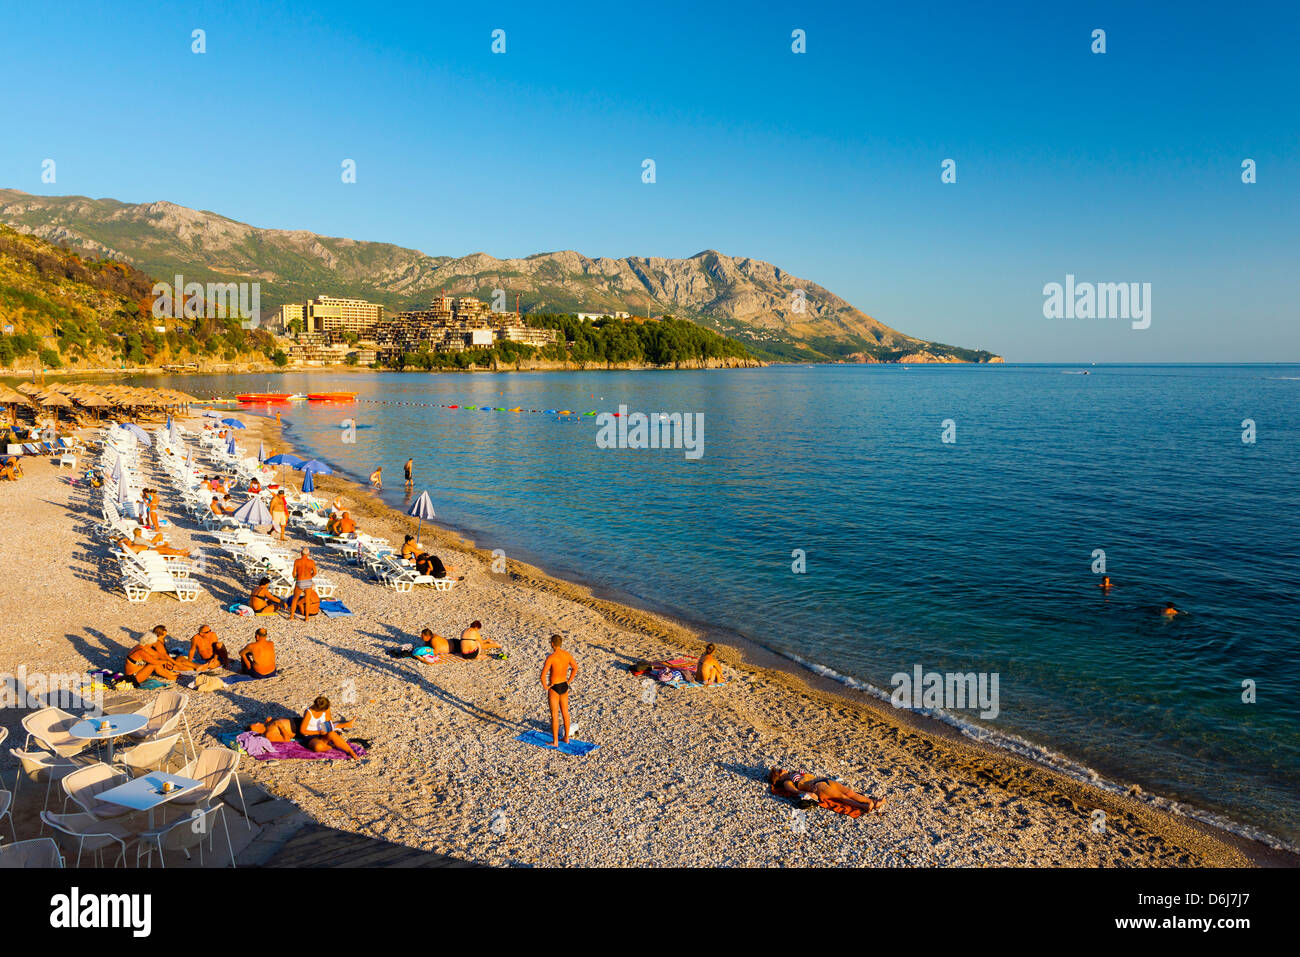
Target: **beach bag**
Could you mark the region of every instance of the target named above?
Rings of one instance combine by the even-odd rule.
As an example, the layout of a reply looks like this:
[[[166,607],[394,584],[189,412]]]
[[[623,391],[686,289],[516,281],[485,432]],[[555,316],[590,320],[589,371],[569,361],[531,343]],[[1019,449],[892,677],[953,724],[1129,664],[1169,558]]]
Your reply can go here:
[[[208,674],[197,676],[194,686],[196,690],[203,692],[211,692],[220,690],[225,688],[225,682],[216,676]]]

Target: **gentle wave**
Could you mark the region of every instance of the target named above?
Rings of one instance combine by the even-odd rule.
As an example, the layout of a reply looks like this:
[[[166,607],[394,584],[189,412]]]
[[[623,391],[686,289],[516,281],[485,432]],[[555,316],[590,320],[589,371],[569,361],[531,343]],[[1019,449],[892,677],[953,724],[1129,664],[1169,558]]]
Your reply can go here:
[[[1104,791],[1129,797],[1155,809],[1196,820],[1228,833],[1259,842],[1276,850],[1300,853],[1300,845],[1292,844],[1264,831],[1206,810],[1106,778],[1093,769],[1075,761],[1064,754],[1036,744],[1016,735],[991,729],[943,709],[909,708],[903,710],[939,721],[959,731],[965,736],[1051,769],[1081,783],[1090,784]],[[839,672],[829,666],[803,658],[793,653],[776,651],[776,653],[815,674],[876,698],[893,706],[891,693],[872,684]]]

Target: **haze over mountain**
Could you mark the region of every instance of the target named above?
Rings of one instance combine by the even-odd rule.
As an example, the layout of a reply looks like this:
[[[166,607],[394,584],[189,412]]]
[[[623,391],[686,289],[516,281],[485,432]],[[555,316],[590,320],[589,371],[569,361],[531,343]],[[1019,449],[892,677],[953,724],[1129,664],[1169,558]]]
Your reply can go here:
[[[389,244],[322,236],[307,231],[264,229],[164,201],[136,204],[74,196],[41,196],[0,188],[0,222],[89,255],[117,258],[164,280],[181,273],[187,281],[260,281],[262,309],[323,294],[365,298],[396,309],[426,305],[438,292],[492,299],[494,290],[506,291],[506,307],[529,313],[624,311],[639,315],[673,314],[731,336],[762,356],[781,359],[875,361],[1000,361],[990,353],[927,342],[890,328],[814,282],[790,275],[773,263],[706,250],[684,260],[653,257],[591,258],[572,251],[541,253],[521,259],[500,260],[481,252],[461,257],[437,256]]]

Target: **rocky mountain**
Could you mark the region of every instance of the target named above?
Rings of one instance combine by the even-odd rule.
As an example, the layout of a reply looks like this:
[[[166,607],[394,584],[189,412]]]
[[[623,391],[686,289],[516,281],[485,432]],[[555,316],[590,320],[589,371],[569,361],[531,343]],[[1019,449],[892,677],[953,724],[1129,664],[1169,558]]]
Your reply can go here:
[[[46,197],[0,188],[0,222],[91,256],[116,258],[160,278],[182,274],[187,281],[260,281],[262,309],[322,294],[366,298],[396,309],[425,305],[440,291],[492,300],[495,289],[505,290],[507,308],[514,309],[516,294],[524,313],[622,311],[642,315],[673,314],[737,339],[763,358],[817,361],[999,361],[990,353],[923,341],[891,329],[814,282],[790,275],[772,263],[705,250],[685,260],[652,257],[590,258],[569,250],[503,260],[479,252],[461,257],[433,256],[395,245],[322,236],[304,231],[260,229],[219,215],[162,201],[140,204],[73,196]]]

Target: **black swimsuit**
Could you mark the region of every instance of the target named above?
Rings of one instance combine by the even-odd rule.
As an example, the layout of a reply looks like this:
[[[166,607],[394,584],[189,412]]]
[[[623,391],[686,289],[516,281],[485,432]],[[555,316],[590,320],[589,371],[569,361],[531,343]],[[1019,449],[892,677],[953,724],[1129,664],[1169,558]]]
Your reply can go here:
[[[569,686],[567,682],[558,682],[550,685],[550,690],[551,690],[560,695],[566,695],[569,689]]]

